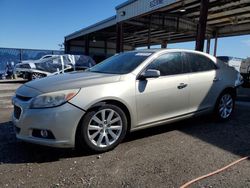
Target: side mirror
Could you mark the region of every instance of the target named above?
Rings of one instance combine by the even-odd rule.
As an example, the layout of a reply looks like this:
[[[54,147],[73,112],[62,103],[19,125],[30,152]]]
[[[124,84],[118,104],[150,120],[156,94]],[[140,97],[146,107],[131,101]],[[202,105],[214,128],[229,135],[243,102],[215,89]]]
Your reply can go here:
[[[149,69],[147,70],[140,75],[139,78],[140,79],[155,78],[161,77],[160,76],[160,71],[155,69]]]

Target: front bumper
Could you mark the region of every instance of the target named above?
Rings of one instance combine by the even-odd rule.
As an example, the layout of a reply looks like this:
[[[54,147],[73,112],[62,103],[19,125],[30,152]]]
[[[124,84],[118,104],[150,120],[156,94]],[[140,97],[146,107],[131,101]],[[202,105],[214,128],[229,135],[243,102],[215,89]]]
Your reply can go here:
[[[84,114],[84,111],[68,103],[58,107],[53,108],[37,109],[29,109],[29,101],[21,101],[17,98],[13,98],[13,104],[22,110],[18,119],[13,113],[12,115],[12,121],[16,128],[16,137],[21,140],[28,142],[47,146],[65,148],[73,148],[75,145],[75,135],[78,124],[81,118]],[[47,139],[35,136],[33,134],[35,130],[48,130],[53,134],[54,138],[52,139]]]

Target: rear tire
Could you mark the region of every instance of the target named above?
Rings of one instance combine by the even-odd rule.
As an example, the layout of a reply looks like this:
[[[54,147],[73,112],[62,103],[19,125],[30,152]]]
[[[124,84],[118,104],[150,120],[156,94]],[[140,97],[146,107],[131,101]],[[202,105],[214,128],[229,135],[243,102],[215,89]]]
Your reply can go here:
[[[31,72],[31,80],[33,80],[40,79],[45,77],[46,76],[40,73],[33,72],[32,74]]]
[[[118,107],[114,105],[108,104],[93,109],[87,112],[82,119],[78,127],[76,138],[76,146],[78,149],[91,151],[100,153],[101,152],[106,152],[115,148],[124,138],[126,134],[127,130],[128,123],[127,122],[127,118],[124,112]]]
[[[235,103],[235,97],[232,92],[228,91],[224,91],[219,97],[216,104],[214,112],[214,117],[215,115],[216,120],[221,121],[226,121],[231,118],[232,115],[234,111]]]

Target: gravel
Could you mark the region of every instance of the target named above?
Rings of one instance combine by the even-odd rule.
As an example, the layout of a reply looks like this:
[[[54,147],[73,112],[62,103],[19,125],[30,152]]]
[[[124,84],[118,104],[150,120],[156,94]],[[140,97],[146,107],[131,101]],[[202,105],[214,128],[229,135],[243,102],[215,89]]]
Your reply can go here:
[[[12,123],[8,122],[11,111],[0,111],[0,187],[114,187],[178,187],[183,184],[192,179],[218,169],[244,156],[250,155],[250,113],[249,106],[242,102],[237,105],[234,117],[230,121],[222,123],[216,123],[211,120],[209,116],[205,116],[188,120],[173,124],[152,128],[132,133],[114,150],[106,153],[97,155],[88,153],[84,151],[80,153],[70,149],[56,149],[24,143],[16,140]],[[229,169],[222,173],[196,183],[190,187],[250,187],[250,164],[248,160],[243,162]]]

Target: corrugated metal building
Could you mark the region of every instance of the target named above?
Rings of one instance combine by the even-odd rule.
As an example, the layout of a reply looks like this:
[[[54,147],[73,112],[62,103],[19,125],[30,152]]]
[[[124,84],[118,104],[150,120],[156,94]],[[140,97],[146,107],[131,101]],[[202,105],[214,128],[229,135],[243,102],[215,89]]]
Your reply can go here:
[[[250,0],[129,0],[116,7],[116,15],[93,25],[73,33],[65,37],[65,51],[68,53],[81,53],[93,56],[97,61],[119,52],[133,49],[137,47],[156,45],[160,45],[165,49],[169,43],[173,43],[189,41],[196,41],[195,49],[203,52],[204,46],[204,41],[207,40],[206,52],[210,53],[210,39],[215,39],[215,49],[214,53],[216,56],[217,38],[219,37],[234,36],[246,34],[250,34]]]

